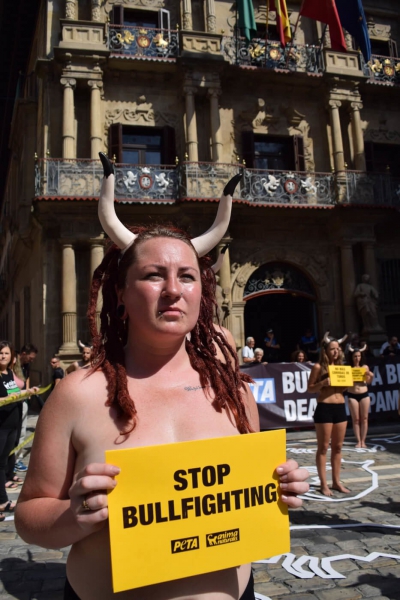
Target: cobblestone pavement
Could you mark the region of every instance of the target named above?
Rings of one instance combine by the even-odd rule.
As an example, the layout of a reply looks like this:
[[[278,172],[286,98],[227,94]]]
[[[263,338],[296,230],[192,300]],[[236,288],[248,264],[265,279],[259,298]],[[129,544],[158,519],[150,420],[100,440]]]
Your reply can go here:
[[[350,430],[345,443],[342,480],[350,490],[349,496],[335,491],[333,501],[319,495],[315,475],[314,460],[316,444],[314,432],[288,432],[288,457],[294,457],[299,463],[312,471],[312,489],[302,508],[290,512],[291,532],[291,553],[265,562],[253,563],[256,597],[260,600],[292,597],[296,600],[400,600],[400,426],[370,431],[367,450],[356,450]],[[62,600],[65,577],[65,565],[69,549],[48,550],[24,543],[16,534],[13,518],[0,523],[0,600]],[[34,431],[36,417],[29,416],[29,430]],[[9,494],[12,500],[18,497],[18,491]],[[23,462],[29,463],[29,454]]]

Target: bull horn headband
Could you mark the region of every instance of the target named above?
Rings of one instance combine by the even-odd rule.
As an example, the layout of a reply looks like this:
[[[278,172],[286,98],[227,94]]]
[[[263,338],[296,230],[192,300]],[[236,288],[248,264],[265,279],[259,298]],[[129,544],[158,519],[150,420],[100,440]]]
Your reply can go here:
[[[329,344],[331,342],[335,341],[339,344],[343,343],[347,338],[348,337],[347,334],[343,336],[343,337],[339,339],[329,336],[330,331],[328,331],[324,334],[323,341],[325,344]]]
[[[221,269],[225,256],[225,254],[229,247],[229,244],[226,244],[221,250],[216,262],[213,264],[211,268],[215,274]]]
[[[118,218],[115,211],[114,204],[114,184],[115,180],[113,164],[103,152],[98,153],[104,169],[104,178],[102,182],[98,207],[98,211],[99,219],[104,231],[109,237],[120,249],[124,253],[132,244],[137,236],[124,226]],[[228,229],[232,207],[232,197],[238,183],[243,174],[237,174],[227,183],[224,189],[220,200],[216,217],[214,222],[210,228],[202,235],[191,240],[192,244],[200,257],[206,255],[217,245]]]
[[[365,351],[367,347],[366,343],[362,348],[353,348],[349,343],[349,348],[348,348],[350,352],[361,352],[361,353]]]

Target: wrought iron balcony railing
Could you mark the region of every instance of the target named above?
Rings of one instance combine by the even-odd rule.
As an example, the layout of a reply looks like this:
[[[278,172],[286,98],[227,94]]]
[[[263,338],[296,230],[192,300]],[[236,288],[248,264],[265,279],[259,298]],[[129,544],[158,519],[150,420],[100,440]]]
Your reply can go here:
[[[363,71],[366,76],[370,78],[370,80],[382,83],[387,83],[400,84],[400,59],[398,58],[381,56],[377,55],[372,55],[371,59],[368,63],[364,63]]]
[[[243,66],[251,66],[260,67],[268,69],[274,69],[312,73],[315,74],[320,73],[324,70],[323,56],[319,47],[311,45],[301,45],[295,44],[284,47],[278,42],[274,41],[267,41],[261,38],[256,39],[252,39],[249,45],[243,37],[238,39],[234,36],[225,36],[222,38],[221,49],[222,52],[232,64],[237,64]]]
[[[179,50],[179,36],[177,30],[155,29],[122,25],[110,25],[108,33],[108,47],[112,54],[126,56],[134,58],[143,58],[164,60],[167,59],[174,59],[178,56]]]
[[[332,205],[339,201],[378,206],[400,206],[400,178],[384,173],[369,173],[349,171],[336,175],[329,173],[316,173],[289,171],[269,171],[258,169],[248,169],[239,164],[184,162],[177,166],[155,165],[135,165],[115,164],[115,196],[118,200],[128,202],[173,202],[180,199],[218,199],[227,181],[237,173],[243,170],[243,177],[236,189],[234,198],[254,204],[271,205]],[[99,196],[103,170],[100,162],[96,160],[74,159],[38,159],[35,164],[35,197],[95,198]]]
[[[35,195],[51,197],[98,197],[103,176],[103,170],[100,162],[96,160],[72,159],[43,159],[37,161],[35,167]],[[162,165],[131,165],[117,164],[115,168],[115,197],[121,200],[130,201],[151,200],[165,201],[177,199],[178,190],[178,175],[175,167]]]
[[[379,206],[396,206],[400,205],[400,177],[394,177],[388,173],[370,173],[346,171],[346,201],[353,204],[361,204]]]
[[[335,200],[334,178],[332,174],[283,171],[267,171],[259,169],[244,169],[241,165],[214,163],[193,163],[185,162],[180,169],[180,198],[218,198],[221,193],[226,182],[234,175],[243,169],[243,177],[235,192],[235,198],[258,204],[323,205],[333,204]]]

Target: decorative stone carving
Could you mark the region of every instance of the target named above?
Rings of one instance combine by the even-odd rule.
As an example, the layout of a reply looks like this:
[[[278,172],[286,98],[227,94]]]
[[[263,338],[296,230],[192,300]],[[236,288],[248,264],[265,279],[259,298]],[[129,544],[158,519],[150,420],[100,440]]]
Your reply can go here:
[[[216,16],[211,14],[207,16],[207,31],[210,33],[215,33],[216,31]]]
[[[145,100],[136,103],[130,104],[130,108],[121,107],[106,110],[105,117],[105,125],[108,130],[110,124],[119,122],[127,124],[132,124],[155,125],[164,123],[173,127],[177,127],[178,123],[178,116],[173,113],[157,111],[154,110],[151,103],[147,103]]]
[[[192,22],[192,13],[190,12],[184,12],[183,17],[183,29],[191,31],[193,29]]]
[[[94,21],[98,22],[101,20],[100,17],[100,0],[92,0],[92,21]]]
[[[391,143],[400,144],[400,131],[385,129],[387,128],[374,129],[366,128],[364,132],[364,140],[369,141],[387,143],[387,142]]]
[[[373,38],[378,38],[382,40],[389,40],[391,37],[391,25],[382,24],[378,24],[374,23],[373,18],[369,17],[367,24],[368,28],[369,36]]]
[[[76,18],[76,0],[66,0],[65,9],[65,17],[66,19],[75,20]]]

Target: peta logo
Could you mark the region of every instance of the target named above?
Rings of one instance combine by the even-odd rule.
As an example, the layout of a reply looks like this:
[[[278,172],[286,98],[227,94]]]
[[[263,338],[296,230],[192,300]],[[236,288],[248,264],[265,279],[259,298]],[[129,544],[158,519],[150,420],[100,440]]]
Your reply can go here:
[[[206,535],[206,543],[207,547],[215,546],[230,543],[236,542],[240,541],[239,529],[231,529],[233,530],[222,531],[224,532],[211,533]]]
[[[250,384],[250,387],[256,402],[257,403],[276,403],[275,382],[274,378],[266,378],[262,379],[255,379],[254,384]]]
[[[196,537],[184,538],[175,540],[171,540],[171,548],[172,554],[184,552],[192,550],[199,549],[199,538],[197,535]]]

